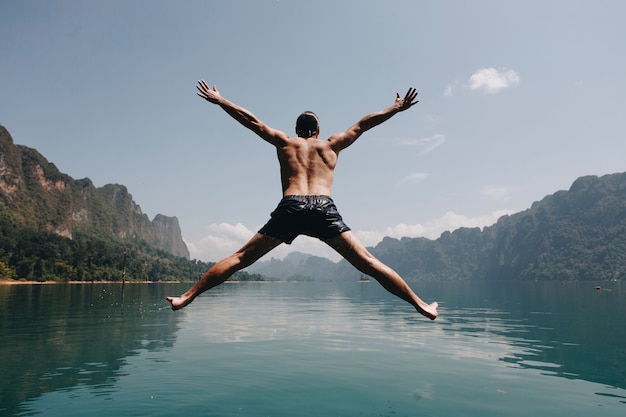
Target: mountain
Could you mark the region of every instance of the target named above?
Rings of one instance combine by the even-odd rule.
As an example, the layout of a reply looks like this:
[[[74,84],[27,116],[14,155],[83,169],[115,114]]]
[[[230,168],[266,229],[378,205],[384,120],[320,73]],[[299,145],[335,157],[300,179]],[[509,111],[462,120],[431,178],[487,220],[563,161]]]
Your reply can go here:
[[[39,231],[46,231],[71,239],[79,233],[101,238],[113,238],[121,242],[133,240],[164,251],[172,255],[189,259],[189,252],[182,238],[180,227],[176,217],[170,217],[159,214],[151,221],[141,210],[140,206],[136,204],[125,186],[117,184],[108,184],[97,189],[88,178],[76,180],[61,172],[35,149],[20,145],[15,145],[11,136],[4,126],[0,126],[0,209],[19,223]]]
[[[335,267],[335,263],[325,258],[310,255],[299,252],[292,252],[286,256],[282,261],[274,258],[270,260],[256,263],[246,269],[250,272],[265,276],[283,280],[313,281],[318,280],[328,280],[334,272]]]
[[[61,172],[34,149],[15,144],[7,130],[0,125],[0,276],[33,279],[60,279],[96,280],[109,279],[119,271],[120,253],[128,253],[128,272],[138,279],[157,280],[185,279],[194,281],[209,265],[194,261],[181,262],[189,257],[176,217],[157,215],[151,222],[123,185],[109,184],[97,189],[88,178],[76,180]],[[494,225],[483,228],[464,228],[444,233],[436,240],[421,238],[384,239],[369,251],[410,281],[431,279],[444,280],[626,280],[626,173],[579,177],[568,190],[561,190],[534,203],[527,210],[500,218]],[[295,253],[285,259],[262,262],[249,268],[255,275],[240,274],[236,279],[263,279],[260,275],[289,280],[359,279],[362,275],[345,261],[334,263],[327,259]],[[179,258],[166,258],[165,253]]]
[[[513,278],[531,280],[551,279],[562,280],[626,280],[626,173],[601,176],[587,176],[577,179],[567,191],[560,191],[546,197],[523,212],[501,218],[495,225],[484,232],[493,236],[492,247],[478,270],[478,275],[494,274],[501,279]]]
[[[371,253],[393,268],[408,281],[435,279],[440,280],[496,279],[501,280],[626,280],[626,172],[599,177],[587,176],[577,179],[568,190],[559,191],[536,202],[528,209],[512,215],[501,217],[494,225],[483,228],[461,228],[452,232],[445,232],[436,240],[421,238],[385,238],[375,247],[369,249]],[[307,260],[300,255],[298,263],[274,260],[271,265],[259,266],[255,271],[283,276],[292,276],[310,278],[321,273],[307,264]],[[356,280],[362,275],[344,260],[332,265],[324,264],[322,271],[328,276]]]

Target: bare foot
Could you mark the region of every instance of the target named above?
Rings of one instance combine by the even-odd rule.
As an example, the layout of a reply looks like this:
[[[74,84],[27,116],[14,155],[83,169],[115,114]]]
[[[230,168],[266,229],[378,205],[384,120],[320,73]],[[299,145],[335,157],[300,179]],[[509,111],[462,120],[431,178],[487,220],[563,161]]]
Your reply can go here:
[[[192,299],[185,298],[181,296],[179,297],[166,297],[166,299],[171,305],[172,310],[177,310],[181,309],[190,303],[191,303]]]
[[[423,315],[428,318],[432,320],[436,319],[438,315],[437,309],[438,307],[438,302],[434,302],[430,304],[423,308],[418,308],[418,311]]]

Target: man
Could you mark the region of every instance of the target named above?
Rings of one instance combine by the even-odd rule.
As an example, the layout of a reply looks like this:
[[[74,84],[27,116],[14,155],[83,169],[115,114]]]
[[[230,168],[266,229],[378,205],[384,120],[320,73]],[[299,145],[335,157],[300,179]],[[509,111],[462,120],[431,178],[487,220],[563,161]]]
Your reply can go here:
[[[211,87],[202,79],[197,85],[198,95],[211,103],[218,105],[232,117],[276,148],[281,172],[283,198],[267,223],[236,253],[218,262],[207,271],[193,287],[179,297],[166,297],[174,310],[185,307],[203,292],[224,282],[234,273],[250,265],[283,242],[290,244],[297,235],[304,234],[318,238],[333,248],[361,272],[373,277],[388,291],[411,304],[423,315],[433,320],[437,317],[437,303],[428,304],[419,298],[396,272],[371,255],[350,229],[343,221],[330,197],[336,163],[339,153],[353,143],[366,131],[384,122],[397,113],[408,109],[418,102],[416,89],[410,88],[403,99],[397,93],[394,105],[383,110],[367,115],[345,131],[331,136],[326,140],[318,140],[319,122],[314,113],[306,112],[299,116],[296,125],[296,138],[281,131],[273,129],[255,117],[252,113],[222,97],[216,87]]]

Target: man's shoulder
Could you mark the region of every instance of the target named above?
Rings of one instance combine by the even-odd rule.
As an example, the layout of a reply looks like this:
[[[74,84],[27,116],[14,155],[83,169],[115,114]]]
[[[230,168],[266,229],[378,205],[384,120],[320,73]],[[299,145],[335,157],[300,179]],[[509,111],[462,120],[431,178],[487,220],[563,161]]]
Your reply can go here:
[[[316,146],[326,146],[330,145],[331,138],[325,139],[313,137],[307,138],[296,136],[290,136],[285,138],[286,142],[295,144],[300,143],[307,143],[312,144]]]

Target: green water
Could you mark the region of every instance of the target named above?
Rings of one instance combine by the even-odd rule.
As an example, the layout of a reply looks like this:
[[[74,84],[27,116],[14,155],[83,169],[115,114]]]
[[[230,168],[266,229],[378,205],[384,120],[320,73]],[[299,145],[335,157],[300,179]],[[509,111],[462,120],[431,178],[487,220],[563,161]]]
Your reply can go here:
[[[410,306],[382,291],[377,283],[263,283],[225,284],[205,294],[183,311],[171,312],[162,298],[182,292],[187,286],[167,285],[125,285],[123,296],[119,285],[36,285],[0,286],[0,416],[380,416],[626,416],[626,286],[616,283],[603,284],[604,290],[596,291],[593,284],[515,283],[426,283],[415,288],[426,300],[439,300],[441,317],[432,323],[415,313]]]

